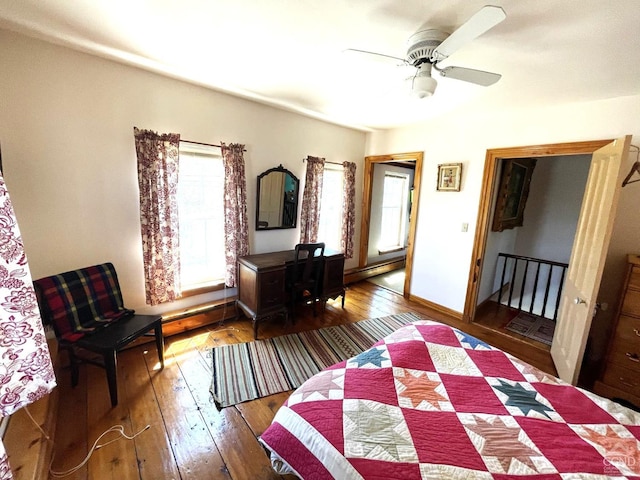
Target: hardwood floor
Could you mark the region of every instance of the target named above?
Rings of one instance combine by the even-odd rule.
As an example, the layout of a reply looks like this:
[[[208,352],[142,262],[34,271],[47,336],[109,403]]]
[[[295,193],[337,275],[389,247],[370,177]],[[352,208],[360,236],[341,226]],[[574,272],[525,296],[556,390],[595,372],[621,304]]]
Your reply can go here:
[[[121,439],[95,451],[85,466],[67,478],[84,479],[270,479],[289,479],[294,477],[277,475],[272,469],[267,455],[257,439],[268,426],[277,410],[287,398],[288,392],[217,410],[209,392],[211,373],[209,352],[212,346],[253,340],[251,323],[246,317],[167,338],[165,351],[166,367],[160,371],[154,345],[150,343],[119,353],[118,373],[119,405],[111,409],[104,371],[91,365],[82,365],[79,386],[71,388],[69,370],[58,371],[60,403],[55,436],[55,455],[52,468],[56,472],[70,469],[82,461],[98,436],[114,425],[122,425],[128,435],[150,426],[131,441]],[[345,309],[340,309],[340,299],[328,303],[324,314],[313,317],[312,310],[302,307],[296,310],[298,317],[295,325],[282,325],[278,318],[261,324],[258,335],[263,338],[409,311],[456,326],[549,372],[554,373],[548,353],[526,344],[515,341],[486,327],[463,324],[366,281],[348,286]],[[101,443],[117,438],[112,432]]]

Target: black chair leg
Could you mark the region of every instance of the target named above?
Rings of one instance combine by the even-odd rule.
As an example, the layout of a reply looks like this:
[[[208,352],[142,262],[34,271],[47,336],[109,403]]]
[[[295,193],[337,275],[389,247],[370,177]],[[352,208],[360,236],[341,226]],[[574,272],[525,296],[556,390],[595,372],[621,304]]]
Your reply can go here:
[[[115,350],[113,351],[104,353],[104,359],[111,402],[112,407],[114,407],[118,404],[117,381],[117,355]]]
[[[158,353],[158,357],[161,364],[161,368],[163,369],[165,365],[164,360],[164,340],[161,323],[154,328],[156,345]]]

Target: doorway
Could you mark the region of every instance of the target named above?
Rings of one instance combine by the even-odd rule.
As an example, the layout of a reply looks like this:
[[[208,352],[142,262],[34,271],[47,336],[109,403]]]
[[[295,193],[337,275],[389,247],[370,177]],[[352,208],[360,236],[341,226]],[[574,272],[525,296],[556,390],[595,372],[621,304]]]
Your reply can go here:
[[[478,280],[482,272],[486,245],[490,201],[494,190],[497,163],[500,159],[515,154],[515,158],[530,157],[545,157],[556,154],[569,155],[591,153],[592,157],[576,233],[561,299],[557,330],[554,336],[550,352],[560,378],[572,384],[577,383],[593,316],[597,306],[596,300],[612,230],[623,176],[622,161],[628,154],[631,136],[627,135],[618,139],[611,140],[552,145],[488,151],[480,203],[478,227],[474,244],[474,255],[470,271],[464,317],[468,321],[475,319],[479,287]]]
[[[393,252],[388,252],[378,249],[379,256],[382,260],[373,259],[370,255],[370,247],[379,248],[370,241],[371,234],[380,230],[379,216],[372,209],[373,199],[379,199],[381,194],[378,190],[375,174],[376,166],[406,168],[410,166],[413,170],[412,180],[413,184],[409,186],[411,199],[408,211],[408,226],[406,234],[406,256],[399,266],[404,266],[404,277],[401,294],[405,297],[409,296],[413,255],[413,249],[415,238],[419,199],[423,152],[404,153],[365,157],[363,193],[363,214],[360,241],[359,269],[379,273],[386,273],[389,269],[394,268],[393,263],[399,263],[388,259],[393,257]]]
[[[569,155],[592,154],[613,140],[593,141],[553,144],[495,149],[487,150],[478,216],[478,221],[476,230],[470,271],[463,315],[463,320],[469,323],[474,320],[479,298],[480,280],[483,270],[491,219],[493,214],[492,207],[498,186],[499,176],[499,167],[502,159],[555,157]]]
[[[591,155],[577,154],[523,159],[500,159],[498,169],[500,184],[497,197],[492,200],[491,211],[493,216],[484,254],[483,269],[478,281],[479,295],[475,323],[489,327],[544,349],[550,349],[558,313],[561,290],[573,246],[591,162]],[[523,183],[512,196],[518,196],[519,203],[517,215],[503,213],[506,204],[505,189],[516,166],[526,165],[530,173],[530,182]]]

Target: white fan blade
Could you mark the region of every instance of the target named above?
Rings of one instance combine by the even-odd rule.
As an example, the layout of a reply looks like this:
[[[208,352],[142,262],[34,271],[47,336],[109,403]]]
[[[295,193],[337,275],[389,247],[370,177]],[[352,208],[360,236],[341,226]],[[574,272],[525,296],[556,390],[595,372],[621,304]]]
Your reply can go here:
[[[506,14],[502,8],[497,6],[485,6],[457,29],[436,48],[432,55],[432,60],[438,62],[447,58],[465,44],[481,35],[501,22],[506,18]]]
[[[499,74],[466,68],[450,66],[442,69],[437,69],[441,76],[455,79],[472,83],[483,86],[489,86],[494,84],[501,79],[501,75]]]
[[[356,49],[345,49],[342,53],[349,54],[362,54],[371,56],[371,58],[376,59],[387,62],[393,61],[397,65],[406,65],[409,63],[404,59],[400,58],[379,53],[367,51]]]

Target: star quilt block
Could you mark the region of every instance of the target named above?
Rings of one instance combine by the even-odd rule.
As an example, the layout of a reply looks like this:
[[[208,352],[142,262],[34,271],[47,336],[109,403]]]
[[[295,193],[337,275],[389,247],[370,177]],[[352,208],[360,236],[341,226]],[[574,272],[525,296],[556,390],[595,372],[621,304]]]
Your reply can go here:
[[[640,480],[640,414],[608,400],[570,385],[466,334],[449,326],[425,320],[400,328],[368,350],[314,376],[295,391],[275,416],[273,423],[259,439],[272,453],[272,463],[279,473],[294,473],[304,479],[476,479],[595,480],[631,478]]]

